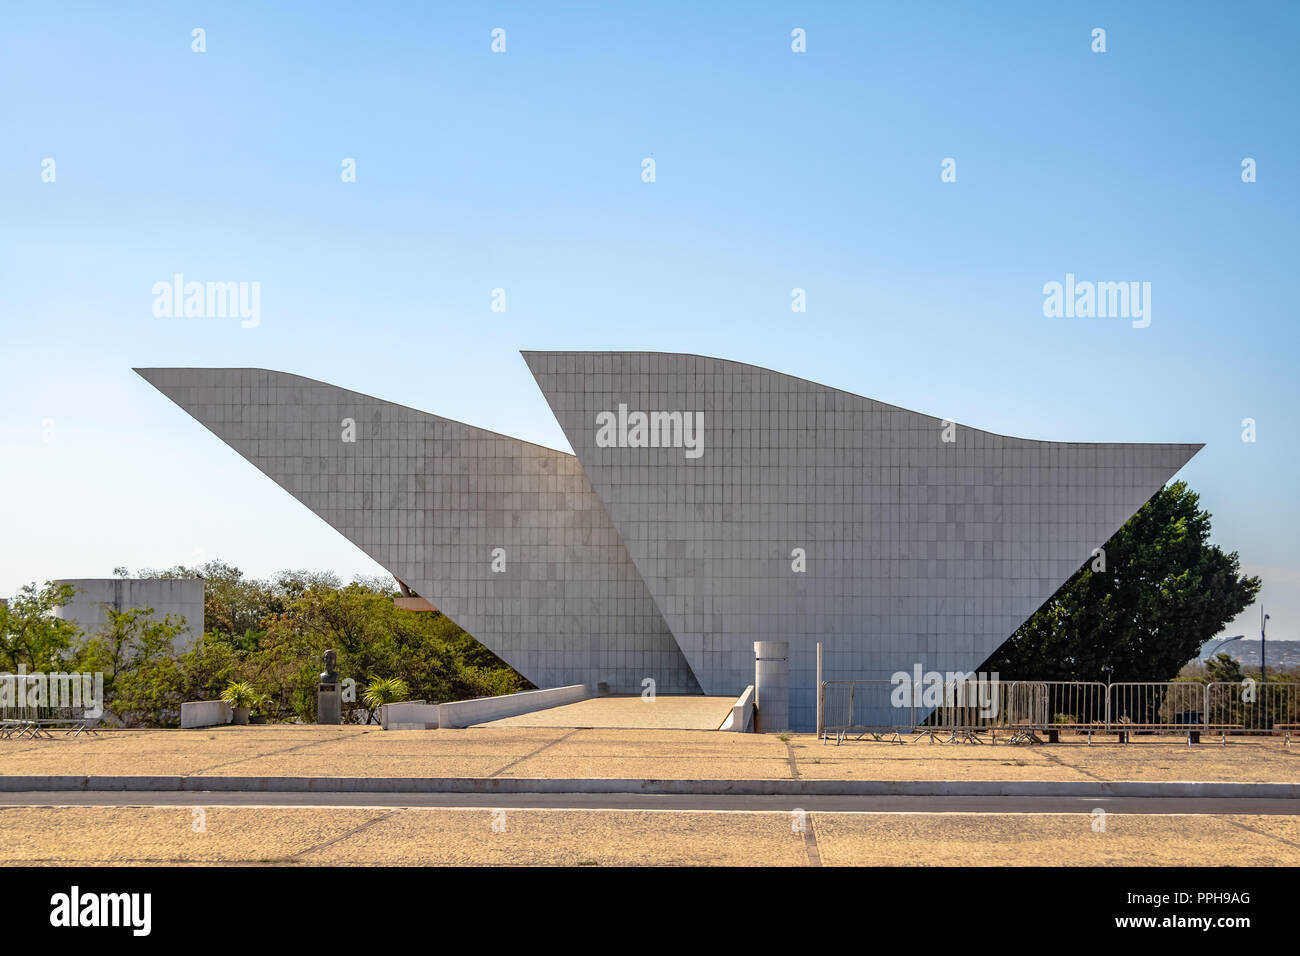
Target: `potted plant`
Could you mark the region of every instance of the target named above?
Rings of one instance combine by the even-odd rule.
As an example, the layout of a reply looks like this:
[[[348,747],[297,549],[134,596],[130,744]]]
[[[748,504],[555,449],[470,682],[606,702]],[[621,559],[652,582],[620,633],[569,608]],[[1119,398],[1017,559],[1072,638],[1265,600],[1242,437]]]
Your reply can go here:
[[[250,683],[231,681],[227,687],[222,693],[221,699],[228,702],[232,705],[232,723],[239,725],[244,725],[248,723],[250,710],[260,702],[260,696]]]
[[[400,702],[408,700],[410,696],[410,689],[406,682],[399,678],[377,678],[372,676],[362,700],[370,710],[367,723],[373,719],[375,711],[387,704]]]

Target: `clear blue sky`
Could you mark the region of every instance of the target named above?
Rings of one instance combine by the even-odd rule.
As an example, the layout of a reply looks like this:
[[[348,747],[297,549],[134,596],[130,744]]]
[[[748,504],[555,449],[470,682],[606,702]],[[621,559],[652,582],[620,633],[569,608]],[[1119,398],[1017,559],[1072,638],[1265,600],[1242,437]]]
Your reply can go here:
[[[291,371],[565,450],[567,446],[517,349],[643,349],[696,352],[746,361],[1008,435],[1072,441],[1206,441],[1207,447],[1183,472],[1214,516],[1216,540],[1264,578],[1272,637],[1300,637],[1296,409],[1297,36],[1300,8],[1293,4],[672,4],[282,4],[9,4],[0,36],[0,305],[5,359],[0,383],[0,595],[30,581],[222,558],[260,576],[288,566],[378,573],[366,557],[130,371],[133,366],[258,366]],[[1042,286],[1070,272],[1085,280],[1151,282],[1152,321],[1044,318]],[[155,318],[151,286],[180,272],[192,280],[261,282],[260,326],[222,318]],[[1241,182],[1242,158],[1257,160],[1258,182]],[[792,288],[806,289],[807,313],[790,311]],[[1240,441],[1244,417],[1257,420],[1258,441]],[[939,181],[946,157],[957,160],[957,183]],[[357,182],[340,181],[343,158],[356,159]],[[793,28],[806,30],[807,53],[791,52]],[[1091,52],[1093,28],[1106,29],[1106,53]],[[496,287],[506,289],[507,312],[489,311]],[[206,53],[191,52],[193,28],[206,30]],[[490,51],[495,27],[506,29],[506,53]],[[655,158],[657,182],[642,182],[643,158]],[[56,182],[41,182],[44,159],[55,159]]]

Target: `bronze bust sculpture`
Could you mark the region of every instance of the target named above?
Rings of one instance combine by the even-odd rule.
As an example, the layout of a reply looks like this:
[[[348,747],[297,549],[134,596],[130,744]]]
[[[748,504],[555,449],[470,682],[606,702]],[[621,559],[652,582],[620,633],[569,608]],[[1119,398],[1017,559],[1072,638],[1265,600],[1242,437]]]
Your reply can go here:
[[[323,658],[325,669],[319,676],[321,683],[338,683],[338,674],[336,668],[337,655],[334,649],[324,651]]]

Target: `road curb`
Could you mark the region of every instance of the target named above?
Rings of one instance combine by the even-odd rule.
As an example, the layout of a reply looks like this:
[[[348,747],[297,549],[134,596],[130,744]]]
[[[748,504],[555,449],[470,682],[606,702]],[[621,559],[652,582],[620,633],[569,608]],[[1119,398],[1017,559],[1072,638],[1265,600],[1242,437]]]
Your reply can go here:
[[[1116,797],[1300,798],[1300,783],[1248,783],[1189,781],[926,781],[741,779],[693,780],[674,779],[465,777],[447,778],[376,777],[132,776],[56,776],[0,775],[0,792],[150,791],[320,793],[532,793],[823,796],[920,796]]]

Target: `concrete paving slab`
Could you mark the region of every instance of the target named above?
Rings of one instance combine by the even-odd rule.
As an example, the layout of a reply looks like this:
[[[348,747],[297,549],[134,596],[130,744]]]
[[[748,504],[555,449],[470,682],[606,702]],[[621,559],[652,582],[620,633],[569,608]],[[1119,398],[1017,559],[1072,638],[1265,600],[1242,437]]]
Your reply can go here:
[[[1157,815],[1105,814],[1103,831],[1093,829],[1099,819],[1090,814],[1009,814],[980,815],[960,814],[812,814],[822,865],[933,866],[989,865],[994,866],[1293,866],[1300,862],[1300,817],[1268,817],[1256,815]]]
[[[9,862],[30,865],[191,865],[198,864],[582,866],[762,865],[767,866],[1057,865],[1294,865],[1300,861],[1300,817],[1241,814],[1106,814],[1104,831],[1097,831],[1090,813],[807,813],[801,818],[791,811],[599,810],[472,808],[204,807],[0,807],[0,855]]]
[[[955,781],[1176,781],[1300,783],[1300,745],[1288,748],[1279,738],[1250,738],[1190,747],[1172,738],[1136,743],[1059,744],[1042,746],[860,742],[827,745],[811,735],[778,736],[701,731],[605,728],[589,729],[490,726],[459,730],[382,732],[379,728],[272,725],[195,730],[107,731],[92,737],[0,741],[0,776],[87,775],[423,777],[512,777],[895,781],[924,780]]]
[[[43,813],[24,808],[0,808],[0,855],[8,864],[90,863],[132,865],[179,863],[255,863],[288,860],[348,834],[389,812],[382,809],[339,809],[337,813],[313,814],[291,809],[259,808],[256,815],[233,814],[224,808],[178,807],[174,808],[123,808],[123,812],[99,813],[93,808],[50,808]]]

